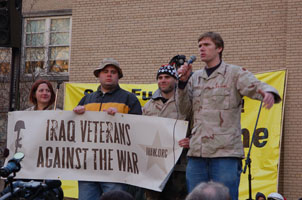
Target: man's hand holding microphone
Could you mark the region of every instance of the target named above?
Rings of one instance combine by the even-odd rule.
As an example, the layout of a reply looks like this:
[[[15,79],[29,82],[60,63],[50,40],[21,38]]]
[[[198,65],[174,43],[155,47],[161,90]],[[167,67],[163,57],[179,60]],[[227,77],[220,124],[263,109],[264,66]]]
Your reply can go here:
[[[192,63],[196,60],[196,56],[192,55],[188,61],[183,64],[185,65],[183,65],[177,70],[178,74],[179,80],[183,82],[187,82],[190,76],[191,76],[192,70]]]

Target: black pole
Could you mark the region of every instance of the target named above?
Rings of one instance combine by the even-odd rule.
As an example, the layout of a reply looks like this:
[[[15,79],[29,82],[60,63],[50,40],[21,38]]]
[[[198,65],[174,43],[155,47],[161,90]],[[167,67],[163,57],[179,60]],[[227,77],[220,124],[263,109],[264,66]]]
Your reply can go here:
[[[12,47],[11,69],[10,84],[9,104],[9,111],[19,110],[19,91],[20,73],[20,48],[18,48]]]
[[[243,172],[244,174],[246,171],[247,166],[249,169],[248,175],[249,191],[249,198],[246,200],[253,200],[252,197],[252,183],[251,166],[251,161],[250,156],[251,150],[253,143],[254,139],[257,126],[261,110],[263,102],[262,100],[260,106],[258,113],[258,114],[255,125],[254,130],[252,137],[252,139],[250,143],[249,149],[246,160],[245,161],[245,166]]]

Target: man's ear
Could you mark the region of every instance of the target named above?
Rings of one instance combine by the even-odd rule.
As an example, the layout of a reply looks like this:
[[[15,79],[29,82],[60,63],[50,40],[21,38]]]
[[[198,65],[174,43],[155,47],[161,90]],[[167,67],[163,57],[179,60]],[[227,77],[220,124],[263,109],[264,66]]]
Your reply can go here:
[[[219,53],[221,53],[223,49],[222,47],[218,47],[215,49],[217,49]]]

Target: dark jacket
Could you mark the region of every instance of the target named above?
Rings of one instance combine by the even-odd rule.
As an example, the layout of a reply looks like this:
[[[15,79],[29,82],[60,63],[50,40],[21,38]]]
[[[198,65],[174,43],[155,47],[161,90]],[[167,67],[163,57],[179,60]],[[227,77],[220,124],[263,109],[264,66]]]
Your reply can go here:
[[[117,109],[119,114],[120,113],[131,114],[136,114],[141,115],[142,111],[140,103],[135,95],[127,91],[122,89],[118,86],[116,89],[110,92],[104,93],[100,90],[100,86],[99,89],[95,92],[91,93],[87,95],[82,98],[78,105],[84,105],[86,110],[89,111],[102,111],[111,107],[113,107]]]

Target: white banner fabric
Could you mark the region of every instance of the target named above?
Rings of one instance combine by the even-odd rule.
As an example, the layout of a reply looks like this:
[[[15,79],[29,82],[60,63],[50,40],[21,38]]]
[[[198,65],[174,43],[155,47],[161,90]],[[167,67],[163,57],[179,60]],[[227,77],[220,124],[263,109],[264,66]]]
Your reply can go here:
[[[157,191],[163,190],[163,183],[179,157],[182,151],[178,144],[179,140],[185,137],[187,129],[187,121],[155,117],[125,114],[117,113],[114,117],[104,112],[93,112],[87,111],[82,115],[78,115],[71,111],[17,111],[9,113],[8,122],[8,134],[7,145],[10,151],[10,158],[16,152],[22,152],[26,155],[21,163],[22,169],[17,174],[17,178],[36,179],[58,179],[114,182],[125,183]]]

